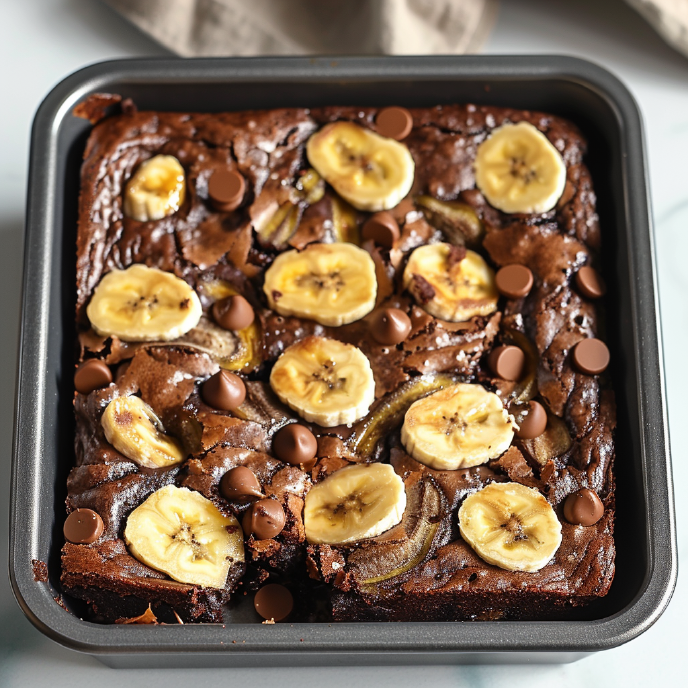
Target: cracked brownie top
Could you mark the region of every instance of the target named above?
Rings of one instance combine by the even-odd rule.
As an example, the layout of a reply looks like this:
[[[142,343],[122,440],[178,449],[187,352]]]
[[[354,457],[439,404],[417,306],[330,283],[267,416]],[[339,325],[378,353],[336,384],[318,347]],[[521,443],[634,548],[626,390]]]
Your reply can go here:
[[[152,617],[215,622],[235,589],[257,591],[254,608],[265,619],[383,619],[550,618],[607,593],[614,571],[613,394],[604,373],[608,360],[598,309],[605,288],[597,271],[600,232],[583,137],[570,122],[540,113],[464,105],[416,109],[336,107],[207,114],[141,112],[125,101],[121,113],[96,123],[87,145],[82,171],[77,256],[76,462],[69,476],[62,582],[68,593],[87,601],[92,617],[106,622],[137,617],[150,605]],[[97,106],[118,101],[102,97],[80,110],[98,119]]]

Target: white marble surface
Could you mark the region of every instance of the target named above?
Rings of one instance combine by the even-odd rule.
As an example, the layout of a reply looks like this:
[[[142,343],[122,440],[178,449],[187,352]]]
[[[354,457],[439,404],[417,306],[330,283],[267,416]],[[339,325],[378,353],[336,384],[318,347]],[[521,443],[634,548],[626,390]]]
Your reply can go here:
[[[645,119],[657,240],[671,430],[673,446],[680,556],[688,555],[688,502],[681,493],[688,480],[688,466],[683,462],[688,440],[688,402],[681,393],[688,381],[688,367],[683,362],[688,323],[685,301],[688,293],[688,181],[684,156],[688,156],[688,60],[671,51],[621,0],[548,0],[505,0],[485,53],[567,53],[591,59],[611,69],[627,83],[639,102]],[[340,686],[373,684],[381,688],[407,686],[555,686],[678,685],[686,667],[684,620],[688,607],[685,577],[681,579],[669,609],[652,629],[631,643],[566,666],[313,669],[291,670],[122,671],[109,670],[94,660],[59,647],[36,631],[19,611],[4,576],[0,583],[0,685],[9,688],[39,686],[124,685],[172,688],[218,681],[239,684],[251,681],[300,686]],[[4,29],[0,47],[0,69],[3,98],[0,110],[0,327],[3,354],[0,360],[0,474],[4,479],[0,498],[6,504],[10,456],[23,224],[29,135],[32,116],[43,95],[62,77],[85,64],[109,58],[166,54],[162,49],[131,28],[96,0],[0,0],[0,24]],[[0,509],[0,570],[6,571],[7,507]]]

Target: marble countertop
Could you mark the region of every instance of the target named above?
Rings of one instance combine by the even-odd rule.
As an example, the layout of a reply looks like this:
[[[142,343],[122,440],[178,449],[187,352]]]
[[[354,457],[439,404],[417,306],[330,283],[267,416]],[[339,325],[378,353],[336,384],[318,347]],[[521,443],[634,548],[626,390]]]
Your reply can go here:
[[[683,360],[688,324],[685,296],[688,292],[688,271],[683,261],[688,254],[688,183],[683,156],[688,156],[688,60],[673,51],[621,0],[548,0],[505,0],[484,53],[556,53],[576,55],[597,62],[618,75],[634,93],[644,115],[656,233],[671,437],[673,448],[680,558],[688,554],[688,503],[679,492],[688,481],[688,466],[682,462],[688,442],[688,403],[682,391],[688,384],[688,369]],[[546,686],[677,685],[687,665],[684,647],[684,616],[688,611],[685,575],[679,581],[672,603],[657,623],[642,636],[619,648],[590,656],[573,664],[558,666],[507,666],[296,669],[178,670],[111,670],[92,658],[63,649],[30,625],[16,605],[6,579],[0,583],[0,685],[9,688],[39,686],[124,685],[172,688],[217,681],[273,683],[283,685],[331,687],[372,684],[379,688],[411,686],[508,686],[512,688]],[[167,55],[166,51],[128,25],[105,6],[91,0],[0,0],[0,17],[5,30],[0,47],[0,68],[4,95],[0,116],[0,319],[4,354],[0,360],[0,475],[5,476],[2,498],[7,505],[12,432],[24,209],[30,127],[34,111],[48,90],[64,76],[86,64],[116,57]],[[7,507],[0,509],[0,568],[6,571]]]

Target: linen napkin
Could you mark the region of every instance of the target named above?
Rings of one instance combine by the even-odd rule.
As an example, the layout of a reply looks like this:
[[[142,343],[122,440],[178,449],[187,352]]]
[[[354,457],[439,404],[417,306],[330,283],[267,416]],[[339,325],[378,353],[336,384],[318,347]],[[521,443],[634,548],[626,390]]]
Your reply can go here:
[[[446,54],[478,52],[494,23],[498,0],[104,0],[113,8],[169,49],[183,56],[230,56],[313,54]]]
[[[688,56],[688,0],[626,0],[635,10],[649,22],[665,40],[677,50]]]

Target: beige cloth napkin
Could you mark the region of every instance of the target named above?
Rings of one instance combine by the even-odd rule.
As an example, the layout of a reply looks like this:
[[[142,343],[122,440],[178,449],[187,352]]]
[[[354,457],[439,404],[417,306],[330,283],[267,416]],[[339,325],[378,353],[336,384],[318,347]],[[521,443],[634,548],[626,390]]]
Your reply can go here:
[[[499,0],[103,0],[109,5],[172,51],[184,56],[229,56],[308,54],[449,54],[478,52],[495,21]],[[625,0],[647,20],[670,45],[688,56],[688,0]]]
[[[105,0],[105,2],[172,51],[184,56],[229,56],[308,54],[402,54],[469,53],[478,51],[493,25],[496,15],[498,0]]]
[[[688,0],[625,0],[642,16],[651,23],[660,35],[673,47],[688,56]]]

